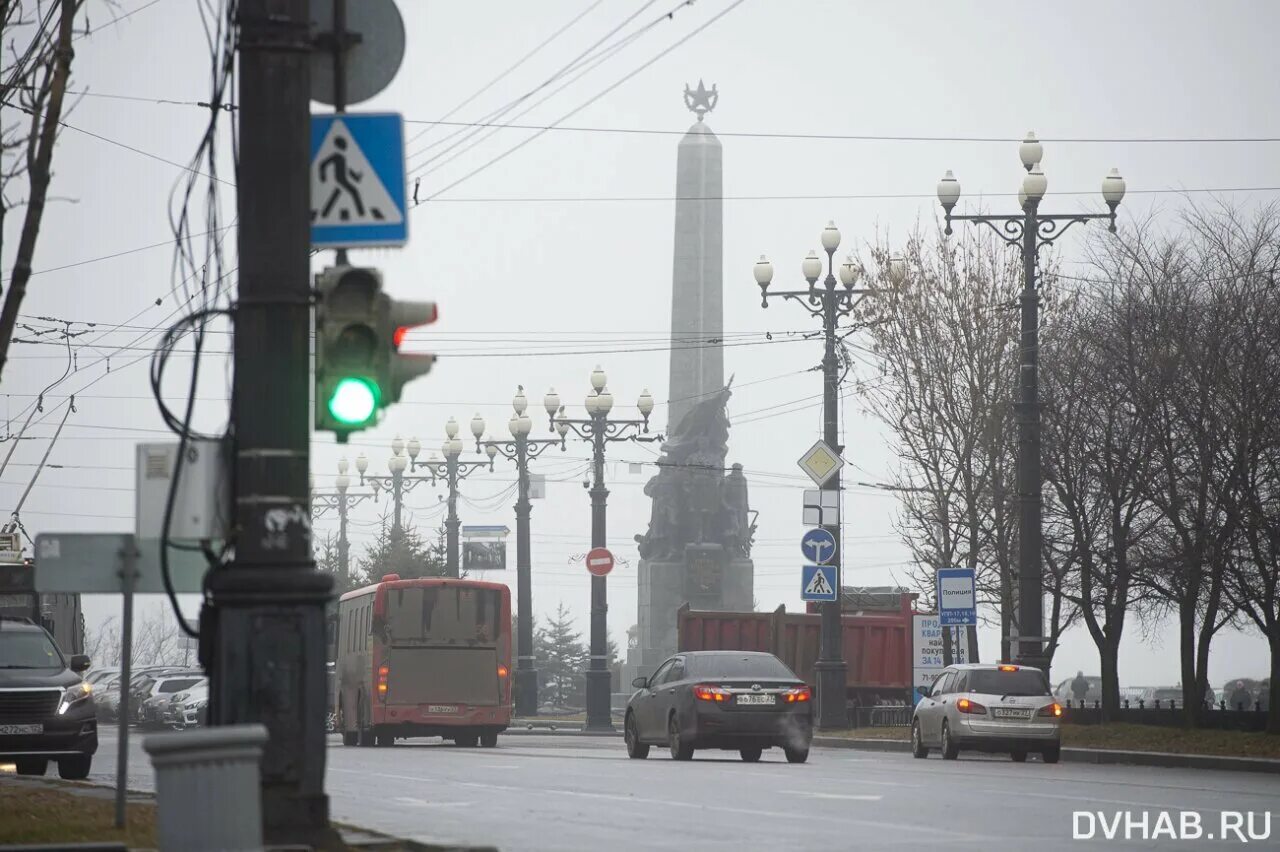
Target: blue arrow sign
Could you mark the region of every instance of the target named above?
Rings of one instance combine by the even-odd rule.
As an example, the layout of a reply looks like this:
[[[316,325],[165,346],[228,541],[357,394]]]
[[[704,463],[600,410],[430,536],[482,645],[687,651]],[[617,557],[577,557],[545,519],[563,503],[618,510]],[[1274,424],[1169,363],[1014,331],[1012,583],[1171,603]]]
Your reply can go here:
[[[814,601],[831,602],[837,600],[837,571],[835,566],[827,565],[804,565],[802,569],[802,582],[801,599],[805,601]]]
[[[407,242],[406,182],[402,116],[394,113],[342,113],[311,116],[310,176],[311,240],[313,247],[337,248],[367,246],[399,246]]]
[[[801,545],[802,552],[806,559],[817,564],[829,564],[834,560],[836,553],[836,544],[834,536],[831,532],[823,528],[815,528],[806,532],[802,538]]]

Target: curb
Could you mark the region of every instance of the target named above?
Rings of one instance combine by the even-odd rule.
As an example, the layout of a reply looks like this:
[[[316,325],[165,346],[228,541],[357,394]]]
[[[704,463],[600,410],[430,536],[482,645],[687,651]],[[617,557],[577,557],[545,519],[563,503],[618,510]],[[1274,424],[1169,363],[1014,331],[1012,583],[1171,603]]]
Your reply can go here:
[[[1153,752],[1123,750],[1072,748],[1068,747],[1060,750],[1063,762],[1103,765],[1124,765],[1280,774],[1280,759]],[[901,740],[864,739],[816,736],[812,741],[815,746],[885,752],[910,753],[910,742]]]

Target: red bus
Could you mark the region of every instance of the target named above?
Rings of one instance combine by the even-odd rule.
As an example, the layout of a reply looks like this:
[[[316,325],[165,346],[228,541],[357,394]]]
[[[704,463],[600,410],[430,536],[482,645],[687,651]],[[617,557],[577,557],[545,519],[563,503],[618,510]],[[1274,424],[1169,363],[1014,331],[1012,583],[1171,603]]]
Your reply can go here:
[[[347,746],[391,746],[396,738],[440,736],[462,746],[496,746],[498,734],[508,727],[512,715],[510,590],[503,584],[447,578],[402,579],[390,573],[379,582],[344,594],[339,601],[337,644],[337,725]]]

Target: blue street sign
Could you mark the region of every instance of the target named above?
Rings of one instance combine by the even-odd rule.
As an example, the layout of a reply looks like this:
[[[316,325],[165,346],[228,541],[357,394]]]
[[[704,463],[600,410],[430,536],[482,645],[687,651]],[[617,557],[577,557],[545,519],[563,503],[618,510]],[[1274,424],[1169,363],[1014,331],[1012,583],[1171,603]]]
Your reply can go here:
[[[822,528],[815,528],[807,531],[802,538],[801,545],[802,553],[809,561],[820,564],[829,564],[834,560],[836,553],[836,544],[835,539],[831,532]]]
[[[937,594],[940,626],[977,625],[976,592],[974,570],[965,568],[953,568],[937,570]]]
[[[311,116],[310,174],[311,240],[313,247],[336,248],[403,245],[407,240],[406,182],[402,116],[394,113],[343,113]]]
[[[829,602],[837,600],[837,571],[835,566],[829,565],[804,565],[802,569],[802,584],[801,599],[805,601],[818,601]]]

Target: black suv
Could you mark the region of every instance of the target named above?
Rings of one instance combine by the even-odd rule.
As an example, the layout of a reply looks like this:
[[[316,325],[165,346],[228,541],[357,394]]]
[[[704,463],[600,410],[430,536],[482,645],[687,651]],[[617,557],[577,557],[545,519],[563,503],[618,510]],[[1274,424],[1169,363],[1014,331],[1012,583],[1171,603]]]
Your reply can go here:
[[[44,775],[49,759],[57,760],[59,775],[66,779],[82,779],[88,776],[97,744],[97,729],[91,688],[80,675],[91,666],[88,656],[74,654],[68,662],[46,630],[25,619],[0,617],[0,763],[15,762],[18,774]]]

